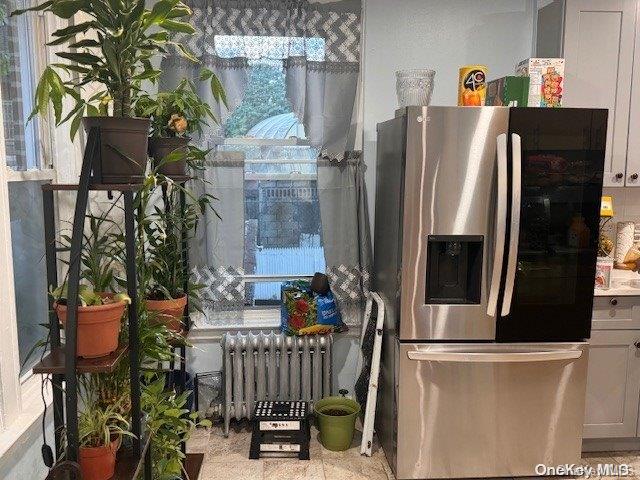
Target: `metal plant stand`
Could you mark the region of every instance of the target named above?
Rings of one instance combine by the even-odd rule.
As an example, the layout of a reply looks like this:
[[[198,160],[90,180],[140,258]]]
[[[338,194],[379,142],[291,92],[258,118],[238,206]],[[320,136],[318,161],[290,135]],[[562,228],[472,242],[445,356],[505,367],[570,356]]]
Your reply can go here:
[[[117,455],[114,479],[136,479],[142,472],[144,480],[151,480],[151,438],[144,432],[140,401],[141,392],[137,284],[135,249],[135,217],[134,194],[143,184],[102,184],[100,149],[100,129],[94,126],[89,132],[80,177],[78,184],[42,184],[46,255],[47,283],[50,290],[58,287],[57,265],[58,253],[69,252],[69,265],[65,345],[61,344],[60,325],[51,298],[49,319],[50,333],[50,350],[33,369],[34,374],[52,374],[56,462],[48,478],[67,478],[79,458],[78,408],[77,375],[85,373],[112,373],[121,361],[130,361],[131,413],[131,431],[135,435],[130,448],[121,448]],[[76,353],[78,292],[79,288],[83,234],[89,191],[105,191],[111,200],[111,191],[121,191],[124,201],[125,245],[127,292],[131,300],[128,310],[128,345],[119,345],[118,349],[108,356],[90,359],[77,358]],[[60,248],[56,245],[54,191],[77,191],[70,248]],[[184,392],[186,383],[185,342],[173,346],[180,351],[180,378],[177,389]],[[182,232],[182,241],[186,292],[189,272],[187,249],[187,233]],[[193,474],[193,466],[202,460],[188,456],[186,462],[185,469]],[[185,194],[181,192],[180,203],[182,214],[186,205]],[[190,321],[187,312],[185,337],[189,329]],[[184,185],[188,177],[175,180]],[[63,429],[66,435],[66,442],[63,442]]]

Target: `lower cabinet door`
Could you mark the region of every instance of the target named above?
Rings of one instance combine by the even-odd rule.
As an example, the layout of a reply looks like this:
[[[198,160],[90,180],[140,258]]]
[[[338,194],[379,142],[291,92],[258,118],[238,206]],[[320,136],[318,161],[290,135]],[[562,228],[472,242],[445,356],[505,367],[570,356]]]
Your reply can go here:
[[[593,330],[591,336],[589,357],[585,411],[584,438],[631,437],[636,437],[638,418],[638,408],[640,400],[640,349],[633,344],[640,341],[640,330]]]

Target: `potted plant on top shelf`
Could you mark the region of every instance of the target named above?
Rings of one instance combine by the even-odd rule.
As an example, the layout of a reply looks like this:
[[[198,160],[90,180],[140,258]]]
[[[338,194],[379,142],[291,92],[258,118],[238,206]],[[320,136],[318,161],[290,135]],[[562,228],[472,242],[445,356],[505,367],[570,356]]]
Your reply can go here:
[[[197,155],[201,151],[195,147],[187,147],[193,134],[202,135],[203,127],[208,125],[207,121],[218,123],[210,105],[202,100],[196,92],[196,88],[193,82],[187,79],[183,79],[174,90],[159,92],[155,95],[143,94],[137,98],[134,109],[137,116],[151,119],[151,126],[149,142],[149,153],[154,161],[154,167],[157,172],[170,177],[185,176],[187,163],[193,167],[199,168],[204,155]],[[209,81],[212,95],[216,102],[221,102],[226,105],[226,97],[222,86],[216,75],[211,70],[203,69],[200,75],[200,81]]]
[[[100,127],[100,145],[102,182],[107,183],[127,183],[141,180],[145,173],[147,161],[147,142],[150,119],[132,117],[132,105],[144,80],[156,81],[162,72],[153,67],[150,60],[153,56],[165,54],[167,45],[172,45],[184,56],[195,62],[196,58],[182,45],[171,40],[173,33],[194,33],[193,26],[180,20],[191,15],[191,10],[179,0],[160,0],[155,2],[151,10],[145,9],[145,0],[48,0],[33,7],[12,12],[11,16],[30,11],[49,12],[67,21],[77,13],[84,13],[88,20],[52,32],[53,39],[48,45],[64,45],[68,50],[55,53],[62,62],[52,64],[44,70],[37,86],[32,117],[36,114],[46,115],[50,103],[53,107],[54,116],[57,126],[69,121],[72,141],[82,122],[86,130],[95,126]],[[63,100],[70,96],[74,104],[70,111],[63,113]],[[88,85],[101,87],[96,93],[88,92]],[[82,40],[76,37],[83,33]]]

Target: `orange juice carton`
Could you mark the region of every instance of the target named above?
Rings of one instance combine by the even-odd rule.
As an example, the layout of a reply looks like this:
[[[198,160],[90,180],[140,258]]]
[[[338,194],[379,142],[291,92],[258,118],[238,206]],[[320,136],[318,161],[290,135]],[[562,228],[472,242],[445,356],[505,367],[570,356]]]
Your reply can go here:
[[[529,107],[547,107],[556,108],[562,106],[562,100],[564,84],[564,70],[565,62],[564,58],[531,58],[521,61],[516,67],[516,74],[520,76],[526,76],[530,77],[528,104]]]

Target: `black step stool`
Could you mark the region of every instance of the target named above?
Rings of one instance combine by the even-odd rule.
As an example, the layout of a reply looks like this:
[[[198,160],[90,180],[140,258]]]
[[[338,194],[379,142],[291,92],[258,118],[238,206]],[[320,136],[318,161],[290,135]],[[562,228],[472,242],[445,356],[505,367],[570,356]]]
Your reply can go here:
[[[264,456],[274,457],[287,456],[296,456],[301,460],[309,460],[310,427],[308,417],[308,403],[301,401],[257,401],[255,410],[249,459],[258,459]]]

